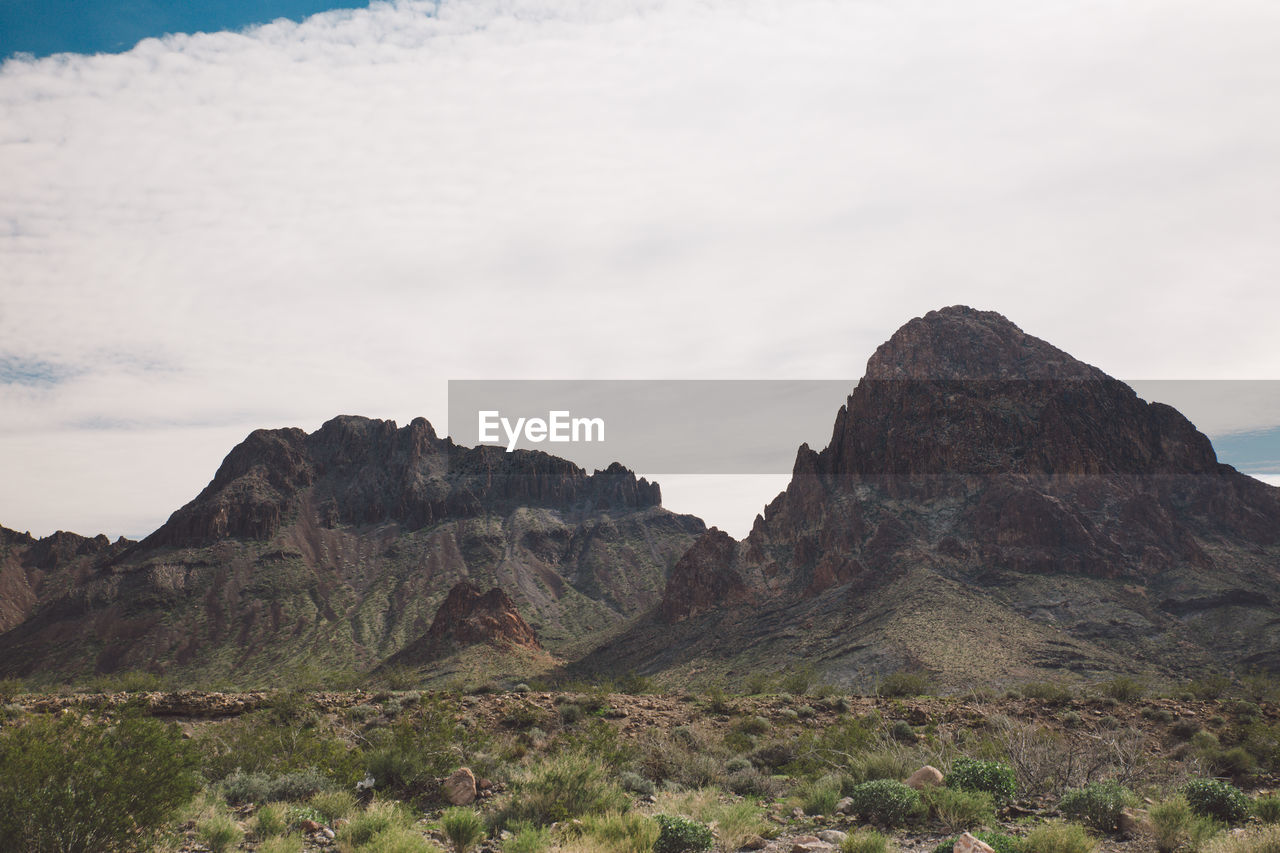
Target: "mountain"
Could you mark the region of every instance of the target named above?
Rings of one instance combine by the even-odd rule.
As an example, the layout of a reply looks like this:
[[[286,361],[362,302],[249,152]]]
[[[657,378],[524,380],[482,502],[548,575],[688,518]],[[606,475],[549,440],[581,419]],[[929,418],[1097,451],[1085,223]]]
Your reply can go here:
[[[42,539],[36,539],[28,533],[20,533],[0,526],[0,632],[4,632],[26,620],[42,601],[56,597],[86,578],[97,564],[113,558],[136,543],[122,537],[112,544],[104,535],[88,538],[62,530]]]
[[[370,669],[428,631],[437,608],[459,581],[501,589],[520,607],[549,651],[623,624],[658,601],[669,569],[705,528],[701,520],[662,509],[659,487],[616,464],[592,474],[547,453],[455,445],[420,418],[401,428],[391,422],[343,415],[310,434],[297,429],[257,430],[229,453],[207,487],[143,542],[127,544],[80,572],[66,587],[25,606],[0,639],[0,674],[73,676],[126,669],[154,669],[192,678],[271,678],[293,669]]]
[[[1177,676],[1214,668],[1280,667],[1280,491],[1218,463],[1212,445],[1185,417],[1167,405],[1142,401],[1130,387],[1022,330],[998,314],[956,306],[909,321],[872,355],[863,378],[836,415],[831,441],[821,452],[800,446],[789,487],[768,505],[741,543],[709,530],[675,566],[661,602],[643,621],[581,662],[584,670],[623,669],[680,675],[717,673],[732,680],[761,669],[808,660],[834,681],[865,685],[889,670],[922,668],[944,682],[1007,681],[1061,673],[1139,672]]]

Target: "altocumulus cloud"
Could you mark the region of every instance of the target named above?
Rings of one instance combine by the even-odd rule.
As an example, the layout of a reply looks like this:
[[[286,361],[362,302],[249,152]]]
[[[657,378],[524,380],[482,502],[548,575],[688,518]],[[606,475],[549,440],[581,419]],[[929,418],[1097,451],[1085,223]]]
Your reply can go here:
[[[246,30],[146,40],[125,54],[7,61],[0,75],[0,353],[14,368],[0,386],[0,524],[144,534],[200,488],[228,447],[255,426],[313,426],[339,411],[443,423],[445,380],[468,377],[856,377],[874,346],[910,316],[956,301],[994,309],[1115,375],[1148,378],[1276,378],[1280,365],[1274,334],[1280,264],[1280,63],[1273,46],[1280,10],[1270,2],[833,2],[764,0],[387,3]],[[669,500],[740,533],[751,520]]]

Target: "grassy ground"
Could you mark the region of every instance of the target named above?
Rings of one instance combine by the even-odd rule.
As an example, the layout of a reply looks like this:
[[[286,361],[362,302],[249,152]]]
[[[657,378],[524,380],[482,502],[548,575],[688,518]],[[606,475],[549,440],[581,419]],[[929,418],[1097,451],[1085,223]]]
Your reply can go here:
[[[30,694],[7,695],[0,732],[0,777],[26,822],[93,823],[93,810],[45,815],[60,771],[72,779],[100,772],[93,755],[71,756],[63,769],[22,765],[24,730],[47,742],[71,732],[103,731],[107,750],[126,720],[147,720],[146,751],[155,760],[171,754],[194,794],[150,824],[139,818],[123,831],[128,844],[155,850],[410,851],[443,850],[665,852],[693,842],[659,820],[677,816],[713,828],[715,849],[790,851],[805,837],[825,833],[826,842],[867,853],[886,847],[925,853],[963,830],[992,830],[998,853],[1088,853],[1092,850],[1205,850],[1224,843],[1249,844],[1268,820],[1280,820],[1280,804],[1268,795],[1280,784],[1280,709],[1266,681],[1227,690],[1225,685],[1186,685],[1163,696],[1146,695],[1144,686],[1120,679],[1081,691],[1041,682],[1001,695],[858,697],[797,683],[795,692],[760,695],[618,693],[605,686],[578,685],[555,691],[517,689],[469,694],[399,690],[333,692]],[[1191,780],[1215,778],[1243,790],[1246,811],[1210,819],[1187,812],[1179,797]],[[449,812],[440,781],[460,767],[472,769],[481,789],[465,813]],[[920,796],[874,780],[901,780],[926,764],[946,773],[947,785]],[[106,789],[96,799],[129,814],[135,800]],[[907,676],[885,685],[886,692],[914,692],[927,686]],[[132,767],[116,766],[104,783],[130,788]],[[115,849],[102,841],[84,848],[56,841],[41,849]],[[1115,820],[1122,805],[1137,823],[1124,833]],[[464,833],[470,812],[480,819],[477,832]],[[1011,791],[1000,789],[1000,773],[1008,773]]]

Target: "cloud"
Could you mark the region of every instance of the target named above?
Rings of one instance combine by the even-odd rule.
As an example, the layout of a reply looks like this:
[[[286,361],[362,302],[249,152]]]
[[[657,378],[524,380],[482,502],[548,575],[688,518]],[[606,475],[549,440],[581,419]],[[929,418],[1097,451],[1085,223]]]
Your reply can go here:
[[[105,507],[156,523],[211,476],[215,463],[189,471],[185,458],[216,459],[256,426],[314,426],[337,412],[441,421],[448,378],[856,378],[874,347],[910,316],[957,301],[993,309],[1114,375],[1157,379],[1276,378],[1280,369],[1274,334],[1280,261],[1280,115],[1270,108],[1280,77],[1272,41],[1280,9],[1260,2],[1137,4],[862,2],[743,0],[595,2],[493,2],[387,3],[244,31],[148,39],[126,54],[7,61],[0,73],[0,342],[14,364],[58,364],[68,371],[57,383],[0,384],[0,524],[119,533]],[[83,484],[74,506],[64,498],[73,481]]]

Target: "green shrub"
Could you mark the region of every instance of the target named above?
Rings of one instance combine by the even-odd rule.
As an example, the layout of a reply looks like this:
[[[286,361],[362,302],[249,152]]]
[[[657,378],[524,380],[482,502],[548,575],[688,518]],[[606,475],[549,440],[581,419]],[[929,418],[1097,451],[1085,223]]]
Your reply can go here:
[[[581,831],[593,853],[650,853],[659,835],[659,827],[655,820],[639,813],[630,812],[626,813],[611,812],[603,815],[586,815],[581,822]]]
[[[804,695],[816,682],[816,672],[811,664],[799,665],[785,673],[780,682],[780,688],[782,692],[798,695]]]
[[[917,818],[923,810],[920,794],[897,780],[882,779],[856,784],[849,790],[848,795],[852,800],[852,812],[867,822],[889,827],[903,826]]]
[[[930,678],[927,673],[900,671],[883,676],[877,683],[875,690],[878,695],[884,697],[908,697],[926,695],[931,691]]]
[[[1215,839],[1206,846],[1206,853],[1280,853],[1280,826],[1265,826],[1238,833],[1227,834]]]
[[[258,809],[253,822],[253,834],[260,840],[278,836],[285,835],[288,829],[287,806],[282,803],[269,803]]]
[[[274,836],[263,841],[257,845],[255,853],[303,853],[303,840],[297,836]]]
[[[1021,853],[1021,839],[996,831],[973,833],[974,837],[991,846],[996,853]],[[958,836],[946,840],[938,844],[934,849],[933,853],[953,853]]]
[[[893,740],[906,743],[914,743],[917,739],[916,734],[912,726],[907,721],[899,720],[893,723],[889,731],[889,735]]]
[[[1141,713],[1143,718],[1153,722],[1164,724],[1169,724],[1173,723],[1175,718],[1173,713],[1169,710],[1165,708],[1151,707],[1145,707]]]
[[[652,795],[656,789],[653,782],[642,775],[632,771],[622,771],[618,777],[618,783],[626,791],[644,796]]]
[[[889,840],[884,834],[872,829],[861,829],[847,835],[840,845],[840,853],[888,853],[889,847]]]
[[[314,770],[308,769],[277,775],[262,773],[244,773],[238,770],[218,785],[224,797],[229,804],[235,805],[306,799],[329,786],[329,780]]]
[[[1231,784],[1216,779],[1196,779],[1187,783],[1182,791],[1192,811],[1201,816],[1210,817],[1228,824],[1238,823],[1246,819],[1250,812],[1250,801],[1243,791]]]
[[[360,754],[315,716],[311,710],[291,693],[284,693],[277,697],[272,707],[205,729],[197,740],[203,759],[203,772],[209,780],[217,782],[235,773],[281,776],[303,771],[315,771],[343,787],[351,786],[363,776]]]
[[[1136,679],[1128,676],[1119,676],[1099,685],[1102,694],[1106,696],[1121,702],[1130,702],[1140,698],[1147,693],[1147,686]]]
[[[783,783],[777,779],[758,770],[753,765],[730,772],[725,780],[725,787],[734,793],[746,797],[754,797],[771,800],[778,798],[783,792]]]
[[[630,799],[614,780],[612,774],[604,764],[591,756],[580,753],[566,753],[540,761],[531,767],[523,778],[516,781],[513,796],[500,817],[502,823],[524,820],[542,826],[592,813],[625,812],[630,804]]]
[[[1072,690],[1067,686],[1051,682],[1032,682],[1021,685],[1018,692],[1025,698],[1041,701],[1050,704],[1064,704],[1075,698]]]
[[[463,807],[454,807],[443,812],[440,819],[442,831],[456,853],[465,853],[478,844],[484,835],[484,822],[474,810]]]
[[[1219,831],[1220,824],[1210,818],[1197,815],[1192,810],[1185,797],[1179,794],[1154,805],[1148,812],[1158,853],[1170,853],[1176,849],[1184,848],[1190,851],[1197,851]]]
[[[323,818],[323,823],[330,824],[339,819],[346,818],[356,811],[357,805],[355,798],[352,794],[346,791],[323,791],[316,794],[310,799],[309,803]]]
[[[238,825],[227,814],[217,813],[199,822],[196,827],[196,835],[215,853],[223,853],[239,843],[244,834]]]
[[[750,735],[762,735],[767,733],[771,727],[769,720],[762,716],[756,715],[744,718],[735,725],[735,730]]]
[[[356,849],[361,853],[439,853],[439,848],[429,842],[416,831],[408,827],[400,826],[393,826],[376,834],[367,842]],[[339,849],[340,853],[343,849],[340,844]]]
[[[536,827],[529,823],[523,822],[510,825],[511,837],[504,842],[502,848],[503,853],[543,853],[550,846],[551,838],[550,829],[543,827]]]
[[[1280,823],[1280,795],[1274,795],[1259,797],[1255,802],[1253,807],[1254,813],[1263,823]]]
[[[1038,826],[1030,831],[1023,841],[1022,848],[1023,853],[1092,853],[1098,848],[1098,841],[1089,835],[1086,829],[1081,825],[1056,821],[1051,821]]]
[[[922,798],[931,818],[937,822],[946,833],[957,833],[994,822],[995,815],[992,797],[989,793],[941,786],[934,786],[925,789],[922,793]]]
[[[842,790],[839,777],[826,776],[811,784],[805,794],[803,808],[807,815],[833,815]]]
[[[384,801],[375,801],[364,811],[354,816],[337,834],[338,841],[351,848],[359,849],[370,843],[374,838],[391,830],[408,827],[412,821],[402,805],[394,802]]]
[[[1018,790],[1015,771],[1007,765],[994,761],[983,761],[961,756],[954,760],[951,770],[945,777],[945,784],[949,787],[965,790],[986,792],[990,794],[995,804],[1004,805],[1012,800]]]
[[[714,842],[714,836],[710,827],[699,822],[682,817],[659,814],[655,818],[660,831],[653,845],[653,853],[697,853],[710,849]]]
[[[846,766],[846,772],[855,783],[883,779],[903,779],[916,769],[916,764],[913,759],[901,750],[884,749],[864,753],[853,758]]]
[[[1102,782],[1090,783],[1082,788],[1069,790],[1063,794],[1059,806],[1061,812],[1066,817],[1084,822],[1100,832],[1110,832],[1116,829],[1123,808],[1136,804],[1136,798],[1131,791],[1113,780]]]
[[[197,756],[176,727],[128,713],[112,725],[92,724],[68,712],[58,718],[36,715],[19,726],[5,727],[0,733],[0,836],[7,848],[30,853],[147,850],[156,832],[177,808],[189,801],[196,790]]]

